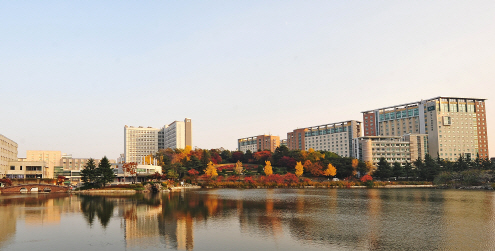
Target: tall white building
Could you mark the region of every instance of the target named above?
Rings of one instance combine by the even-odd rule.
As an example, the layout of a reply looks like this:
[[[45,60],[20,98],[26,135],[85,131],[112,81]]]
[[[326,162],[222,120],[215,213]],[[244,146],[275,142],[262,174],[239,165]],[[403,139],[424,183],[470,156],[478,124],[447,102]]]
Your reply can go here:
[[[169,148],[174,149],[179,148],[183,149],[188,145],[192,147],[192,126],[190,118],[187,118],[183,121],[175,121],[170,124],[165,126],[160,130],[159,134],[159,149],[165,149]]]
[[[151,154],[154,155],[159,149],[176,148],[185,148],[187,145],[192,146],[192,126],[190,118],[187,118],[183,121],[175,121],[161,128],[125,126],[124,129],[124,143],[125,147],[124,152],[124,158],[125,162],[133,162],[142,163],[144,157]]]
[[[144,128],[140,126],[139,127],[127,126],[127,124],[124,128],[124,143],[125,147],[124,152],[125,158],[125,162],[134,162],[141,163],[142,159],[146,156],[151,154],[155,154],[158,150],[158,134],[161,129],[149,127]]]

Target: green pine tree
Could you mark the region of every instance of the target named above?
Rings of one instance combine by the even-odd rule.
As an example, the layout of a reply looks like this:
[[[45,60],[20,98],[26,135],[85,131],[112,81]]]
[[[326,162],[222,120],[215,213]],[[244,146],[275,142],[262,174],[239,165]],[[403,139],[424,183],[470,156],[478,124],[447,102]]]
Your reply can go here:
[[[108,183],[113,182],[115,177],[115,175],[111,167],[111,165],[109,161],[105,155],[100,162],[97,169],[98,179],[98,183],[104,186]]]
[[[81,179],[82,181],[84,186],[87,186],[92,183],[95,183],[96,181],[97,176],[96,167],[94,160],[95,159],[90,158],[85,165],[83,170],[81,172]]]

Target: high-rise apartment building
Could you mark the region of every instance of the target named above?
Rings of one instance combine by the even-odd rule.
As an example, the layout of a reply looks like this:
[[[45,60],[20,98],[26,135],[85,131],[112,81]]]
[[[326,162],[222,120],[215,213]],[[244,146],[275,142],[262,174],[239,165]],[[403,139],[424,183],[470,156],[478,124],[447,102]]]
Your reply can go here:
[[[362,136],[361,131],[361,122],[353,120],[346,121],[298,129],[296,129],[292,132],[287,133],[287,147],[291,150],[307,150],[312,149],[317,150],[330,151],[344,157],[353,157],[352,148],[353,150],[353,139]]]
[[[272,152],[274,152],[276,148],[280,145],[280,138],[279,136],[267,135],[260,135],[256,136],[238,139],[238,150],[243,152],[245,153],[248,149],[252,152],[256,152],[259,150],[268,150]]]
[[[12,161],[17,161],[18,148],[18,144],[17,143],[1,134],[0,135],[0,177],[4,177],[4,176],[9,168],[9,162]]]
[[[192,147],[192,123],[190,118],[187,118],[183,121],[175,121],[161,128],[124,126],[124,156],[125,162],[133,162],[142,163],[145,156],[152,154],[153,156],[159,149],[176,148],[184,148],[188,145]]]
[[[192,124],[190,118],[187,118],[183,121],[175,121],[170,124],[163,127],[159,132],[159,149],[165,149],[169,148],[174,149],[179,148],[184,149],[188,145],[192,147]]]
[[[428,148],[429,154],[433,157],[439,156],[440,158],[453,161],[457,159],[461,156],[474,158],[478,153],[481,158],[489,158],[488,145],[487,126],[485,106],[485,99],[450,97],[436,97],[429,99],[371,110],[363,111],[364,131],[364,136],[401,136],[407,134],[428,134]]]

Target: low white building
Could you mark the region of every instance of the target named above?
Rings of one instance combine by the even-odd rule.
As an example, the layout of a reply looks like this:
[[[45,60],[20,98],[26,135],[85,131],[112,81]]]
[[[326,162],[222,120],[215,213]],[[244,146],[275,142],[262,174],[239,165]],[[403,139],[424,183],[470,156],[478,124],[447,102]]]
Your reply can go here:
[[[141,182],[145,181],[147,177],[156,173],[158,173],[162,176],[162,167],[157,165],[146,165],[138,164],[136,168],[136,175],[131,175],[131,173],[130,172],[126,172],[123,168],[123,164],[119,163],[115,163],[117,164],[112,164],[115,169],[114,170],[114,171],[116,175],[115,181],[116,183],[129,182],[135,182],[133,181]]]

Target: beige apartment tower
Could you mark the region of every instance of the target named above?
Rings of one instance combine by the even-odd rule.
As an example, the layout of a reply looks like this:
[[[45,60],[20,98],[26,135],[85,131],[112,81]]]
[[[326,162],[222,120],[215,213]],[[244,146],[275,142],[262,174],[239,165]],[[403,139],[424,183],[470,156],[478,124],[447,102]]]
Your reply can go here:
[[[287,133],[287,139],[286,143],[288,148],[291,150],[306,150],[313,149],[317,151],[330,151],[344,157],[353,157],[353,139],[357,138],[361,136],[361,121],[350,120],[348,121],[340,122],[316,126],[304,128],[296,129],[292,132]]]
[[[259,150],[268,150],[272,152],[274,152],[276,148],[280,145],[280,138],[279,136],[267,135],[260,135],[256,136],[238,139],[238,150],[243,152],[245,153],[248,149],[252,152],[256,152]]]
[[[428,152],[434,158],[438,156],[443,159],[453,161],[457,160],[460,156],[471,158],[475,158],[479,153],[480,158],[489,158],[487,127],[485,104],[485,99],[452,97],[436,97],[430,99],[371,110],[363,111],[364,131],[365,136],[401,136],[407,134],[428,134]]]

